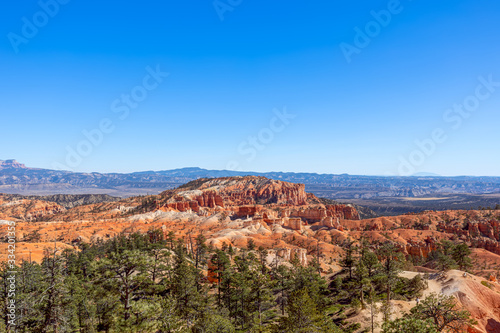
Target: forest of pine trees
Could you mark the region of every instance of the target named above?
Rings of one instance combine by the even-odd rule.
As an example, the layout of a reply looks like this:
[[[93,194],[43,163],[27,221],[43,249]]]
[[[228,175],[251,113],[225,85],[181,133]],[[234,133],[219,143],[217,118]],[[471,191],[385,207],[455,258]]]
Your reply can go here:
[[[188,241],[176,239],[172,232],[165,237],[160,230],[152,230],[146,234],[121,235],[106,241],[79,245],[79,250],[46,250],[42,264],[24,261],[17,268],[17,325],[9,327],[7,315],[7,265],[0,269],[0,284],[1,332],[160,332],[169,333],[194,332],[199,333],[224,332],[359,332],[360,325],[345,320],[362,309],[367,309],[372,317],[372,324],[367,333],[380,326],[385,333],[400,332],[424,333],[451,331],[451,327],[472,323],[467,312],[455,309],[452,299],[436,295],[423,301],[416,310],[399,319],[391,318],[390,300],[415,300],[426,286],[425,280],[418,275],[412,280],[397,275],[410,264],[390,242],[373,250],[364,239],[356,246],[350,241],[345,244],[345,254],[340,263],[343,268],[342,273],[321,277],[317,259],[304,267],[298,262],[266,265],[267,250],[250,245],[248,249],[236,249],[226,245],[221,249],[208,247],[202,234]],[[447,250],[457,265],[466,266],[470,263],[462,259],[465,249],[452,246]],[[384,322],[377,322],[374,318],[379,311],[383,313]],[[453,315],[444,322],[440,310]],[[207,281],[208,262],[211,268],[212,282]],[[434,255],[439,258],[448,254],[442,251]]]

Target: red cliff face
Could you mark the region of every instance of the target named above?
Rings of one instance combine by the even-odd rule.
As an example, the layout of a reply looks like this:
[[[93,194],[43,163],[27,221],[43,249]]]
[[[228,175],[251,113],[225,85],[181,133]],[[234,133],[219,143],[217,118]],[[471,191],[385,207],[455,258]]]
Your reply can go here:
[[[255,216],[256,214],[260,214],[263,210],[263,206],[261,205],[252,205],[248,206],[239,206],[234,209],[235,215],[236,217],[240,218],[244,218],[247,216]],[[266,214],[266,218],[267,218],[269,214]]]
[[[190,197],[180,196],[179,195],[175,196],[170,200],[166,204],[167,207],[172,208],[176,210],[183,211],[191,210],[197,212],[198,212],[201,207],[210,208],[225,207],[224,201],[220,195],[215,191],[206,191],[199,195],[194,195]]]
[[[486,238],[482,238],[478,239],[474,239],[470,242],[473,247],[486,249],[486,250],[496,254],[500,254],[500,243],[494,240]]]
[[[198,212],[199,210],[198,202],[196,201],[179,201],[175,202],[167,203],[166,207],[171,208],[178,211],[183,212],[190,210],[195,211],[193,212]]]
[[[358,211],[353,207],[349,205],[328,205],[327,207],[326,205],[327,212],[327,216],[330,217],[343,219],[350,220],[359,220],[360,218]]]
[[[253,217],[263,217],[267,223],[283,223],[276,219],[291,218],[300,218],[307,222],[318,222],[328,217],[335,219],[359,219],[359,214],[354,207],[347,205],[323,205],[318,198],[305,192],[305,185],[272,180],[262,177],[246,176],[248,177],[232,177],[194,181],[178,189],[164,192],[162,196],[167,199],[157,208],[163,207],[185,212],[189,210],[196,212],[213,209],[224,210],[238,218]]]
[[[250,176],[246,177],[231,177],[208,180],[196,189],[204,192],[211,191],[217,194],[221,203],[231,206],[238,206],[252,204],[266,204],[289,205],[302,205],[307,204],[307,195],[305,191],[305,185],[301,184],[296,184],[273,180],[262,177],[257,177]]]
[[[493,253],[500,254],[500,222],[496,220],[487,219],[476,216],[472,219],[464,218],[454,220],[447,222],[442,221],[438,223],[438,230],[454,235],[463,241],[470,243],[472,247],[483,248]]]
[[[326,218],[354,220],[359,220],[359,216],[358,212],[354,207],[347,205],[323,205],[320,204],[316,205],[311,205],[299,207],[296,207],[286,210],[287,216],[294,217],[299,217],[311,222],[321,221]]]
[[[436,251],[438,248],[437,242],[434,240],[429,238],[423,241],[409,241],[404,248],[405,255],[406,254],[415,257],[420,257],[427,258],[431,252]]]
[[[483,236],[498,241],[500,241],[500,225],[499,221],[495,220],[490,220],[488,221],[481,221],[476,224],[469,224],[469,229],[477,227],[477,231]]]

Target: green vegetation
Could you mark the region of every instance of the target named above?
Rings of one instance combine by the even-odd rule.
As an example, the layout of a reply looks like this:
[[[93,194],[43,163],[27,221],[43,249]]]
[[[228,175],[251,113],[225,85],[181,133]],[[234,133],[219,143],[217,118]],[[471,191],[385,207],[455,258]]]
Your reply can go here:
[[[390,242],[374,249],[363,239],[357,247],[350,241],[345,244],[345,254],[341,262],[344,271],[327,278],[321,276],[318,261],[314,259],[309,266],[303,266],[296,260],[291,263],[266,265],[267,250],[250,242],[247,249],[238,250],[226,245],[219,249],[207,246],[204,236],[179,240],[172,232],[166,236],[159,230],[151,230],[146,234],[120,235],[108,241],[99,241],[93,244],[81,244],[79,250],[46,251],[42,264],[23,262],[17,269],[17,332],[162,332],[166,333],[197,332],[266,332],[301,333],[320,332],[349,333],[359,330],[360,324],[346,322],[347,318],[362,309],[369,309],[372,316],[372,330],[377,324],[374,319],[378,302],[384,302],[384,332],[432,333],[459,323],[470,323],[467,313],[454,308],[451,300],[432,297],[423,301],[418,307],[404,318],[392,321],[388,302],[393,299],[411,300],[420,295],[426,284],[419,274],[413,280],[397,276],[407,263],[398,249]],[[0,331],[6,331],[6,273],[9,269],[4,265],[0,270]]]
[[[493,288],[491,284],[485,281],[481,281],[481,283],[482,285],[491,289]]]
[[[436,327],[430,319],[424,320],[414,318],[410,317],[405,317],[389,322],[385,323],[383,329],[383,333],[437,333],[439,332]]]
[[[399,249],[391,243],[383,244],[374,251],[370,249],[368,241],[362,239],[356,248],[350,240],[345,243],[345,253],[340,265],[345,269],[335,276],[330,286],[330,297],[335,303],[340,305],[340,309],[332,317],[335,323],[348,331],[352,331],[355,327],[346,326],[345,320],[350,312],[368,308],[372,316],[373,326],[375,326],[374,318],[376,314],[375,303],[383,302],[381,309],[384,316],[384,321],[389,321],[391,316],[389,303],[392,299],[396,299],[409,301],[419,296],[426,287],[426,283],[418,274],[412,279],[397,276],[407,264]]]
[[[439,244],[438,249],[432,252],[431,251],[428,261],[433,263],[434,267],[444,272],[453,269],[458,269],[464,271],[469,271],[472,267],[472,261],[470,257],[471,251],[469,247],[464,243],[456,244],[448,240],[442,240]]]
[[[439,332],[462,332],[464,328],[475,324],[474,320],[470,319],[470,314],[465,310],[461,310],[459,309],[453,296],[439,295],[434,293],[430,295],[418,305],[412,309],[408,317],[423,320],[431,320]]]

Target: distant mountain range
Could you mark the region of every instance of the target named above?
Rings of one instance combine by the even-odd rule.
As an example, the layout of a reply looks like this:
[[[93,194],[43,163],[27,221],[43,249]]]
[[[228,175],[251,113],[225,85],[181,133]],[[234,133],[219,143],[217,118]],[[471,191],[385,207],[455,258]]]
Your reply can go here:
[[[253,175],[295,183],[302,183],[306,185],[306,190],[320,197],[360,204],[370,201],[369,207],[377,211],[378,207],[373,206],[373,201],[387,200],[393,198],[400,200],[407,198],[427,197],[426,201],[443,201],[435,196],[456,196],[472,208],[476,208],[484,199],[465,199],[463,195],[488,196],[487,205],[500,203],[495,194],[500,192],[500,177],[445,177],[429,174],[407,177],[339,175],[331,174],[280,172],[246,172],[223,170],[208,170],[195,167],[161,171],[148,171],[129,173],[84,173],[44,169],[30,168],[14,160],[0,161],[0,193],[32,195],[75,194],[104,194],[123,197],[148,194],[157,194],[164,190],[174,188],[195,179]],[[408,202],[405,202],[402,209],[407,210]],[[419,211],[433,206],[420,207]],[[383,213],[397,213],[397,210]]]
[[[413,174],[412,177],[441,177],[441,175],[433,173],[424,172],[420,172],[420,173]]]

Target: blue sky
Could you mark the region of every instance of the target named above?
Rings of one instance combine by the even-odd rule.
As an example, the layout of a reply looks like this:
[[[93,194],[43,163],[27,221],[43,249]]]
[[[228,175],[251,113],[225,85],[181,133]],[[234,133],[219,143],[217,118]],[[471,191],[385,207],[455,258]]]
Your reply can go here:
[[[500,88],[493,83],[500,81],[500,3],[486,0],[448,1],[413,0],[387,1],[262,1],[258,0],[182,1],[128,1],[60,0],[55,7],[54,0],[7,1],[0,12],[0,159],[14,158],[32,167],[71,169],[75,171],[125,172],[197,166],[205,168],[262,171],[284,171],[381,175],[432,172],[444,175],[500,175],[500,156],[498,152],[500,115]],[[468,101],[473,109],[464,116],[446,110]],[[120,99],[133,92],[138,99],[133,109]],[[486,96],[474,105],[477,88]],[[344,53],[346,46],[357,49],[347,59]],[[155,71],[165,73],[156,82],[150,73]],[[435,130],[441,130],[441,140],[432,137]],[[91,143],[84,131],[95,134]],[[145,90],[144,79],[151,89]]]

